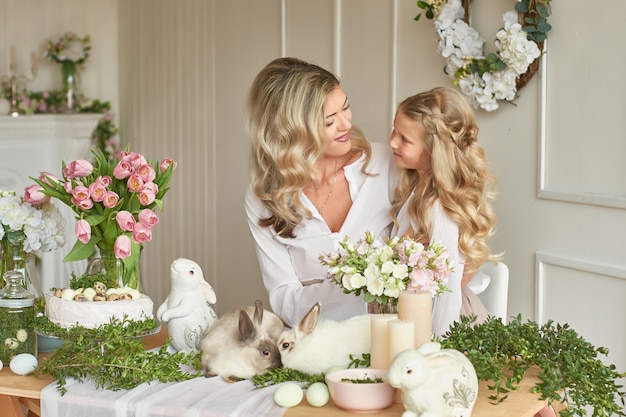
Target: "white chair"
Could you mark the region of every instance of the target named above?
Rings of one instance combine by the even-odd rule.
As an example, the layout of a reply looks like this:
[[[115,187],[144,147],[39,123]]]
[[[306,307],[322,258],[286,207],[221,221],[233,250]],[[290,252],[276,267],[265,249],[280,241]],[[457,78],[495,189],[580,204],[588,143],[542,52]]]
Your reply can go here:
[[[507,319],[508,292],[509,276],[509,270],[507,265],[502,262],[494,263],[487,260],[480,269],[483,273],[489,276],[490,280],[486,286],[476,278],[471,281],[468,285],[470,289],[476,293],[483,304],[492,316],[501,318],[503,323],[506,323]]]

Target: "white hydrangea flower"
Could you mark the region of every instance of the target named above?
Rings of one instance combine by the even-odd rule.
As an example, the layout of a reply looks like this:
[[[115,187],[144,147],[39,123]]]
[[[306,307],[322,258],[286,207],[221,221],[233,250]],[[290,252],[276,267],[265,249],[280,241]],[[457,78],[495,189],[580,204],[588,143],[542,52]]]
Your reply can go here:
[[[37,251],[48,252],[64,245],[65,239],[63,232],[65,227],[65,220],[57,208],[50,202],[37,206],[24,202],[13,193],[2,191],[0,195],[0,231],[0,238],[4,239],[7,232],[19,232],[18,241],[23,247],[24,251],[28,253]]]
[[[526,72],[530,64],[540,55],[540,51],[537,45],[533,42],[527,39],[527,35],[519,23],[515,23],[510,26],[509,30],[500,30],[496,36],[496,43],[501,57],[508,67],[513,69],[518,75]]]

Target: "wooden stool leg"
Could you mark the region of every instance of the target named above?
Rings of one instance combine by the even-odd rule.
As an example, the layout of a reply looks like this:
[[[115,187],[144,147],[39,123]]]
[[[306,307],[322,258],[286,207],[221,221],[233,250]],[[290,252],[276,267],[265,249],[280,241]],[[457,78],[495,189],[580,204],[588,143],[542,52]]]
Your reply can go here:
[[[8,417],[24,417],[24,412],[22,408],[18,398],[16,397],[4,395],[0,395],[0,410],[2,415]]]

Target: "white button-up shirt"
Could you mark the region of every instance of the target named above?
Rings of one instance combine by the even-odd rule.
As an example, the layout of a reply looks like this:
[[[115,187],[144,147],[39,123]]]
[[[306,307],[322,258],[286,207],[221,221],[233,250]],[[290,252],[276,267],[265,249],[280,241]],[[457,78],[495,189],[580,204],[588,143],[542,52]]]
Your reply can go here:
[[[272,228],[259,226],[258,219],[269,217],[269,212],[249,187],[245,196],[245,208],[264,284],[268,294],[272,310],[290,326],[296,325],[316,301],[321,303],[322,319],[342,320],[352,316],[366,313],[366,305],[361,297],[344,293],[341,287],[327,279],[327,267],[321,265],[318,258],[322,254],[338,250],[339,242],[347,235],[354,241],[364,236],[366,231],[370,231],[376,236],[387,237],[391,228],[391,200],[397,176],[397,171],[391,150],[384,143],[372,143],[372,157],[366,172],[378,175],[370,176],[364,175],[361,170],[365,160],[364,156],[344,168],[344,174],[349,186],[352,205],[339,232],[333,233],[315,207],[302,192],[301,197],[303,203],[312,213],[312,219],[305,218],[294,230],[295,238],[276,237]],[[321,283],[303,285],[307,280],[324,279]]]

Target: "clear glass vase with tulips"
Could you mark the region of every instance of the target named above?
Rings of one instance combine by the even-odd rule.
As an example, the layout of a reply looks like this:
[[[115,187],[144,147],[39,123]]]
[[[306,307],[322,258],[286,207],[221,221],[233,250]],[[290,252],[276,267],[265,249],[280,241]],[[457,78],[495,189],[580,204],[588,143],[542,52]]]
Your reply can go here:
[[[94,256],[97,247],[102,258],[102,265],[108,275],[115,275],[120,287],[130,287],[140,290],[139,259],[144,244],[152,240],[152,229],[159,223],[159,218],[154,209],[163,210],[162,199],[169,189],[168,185],[176,165],[170,157],[160,161],[150,162],[141,154],[129,151],[128,147],[115,159],[109,159],[99,150],[92,151],[95,159],[93,164],[86,160],[75,160],[68,164],[62,163],[62,179],[43,171],[38,178],[33,178],[41,195],[55,198],[67,205],[75,212],[77,221],[75,229],[77,240],[73,247],[64,260],[68,262],[87,259]]]

